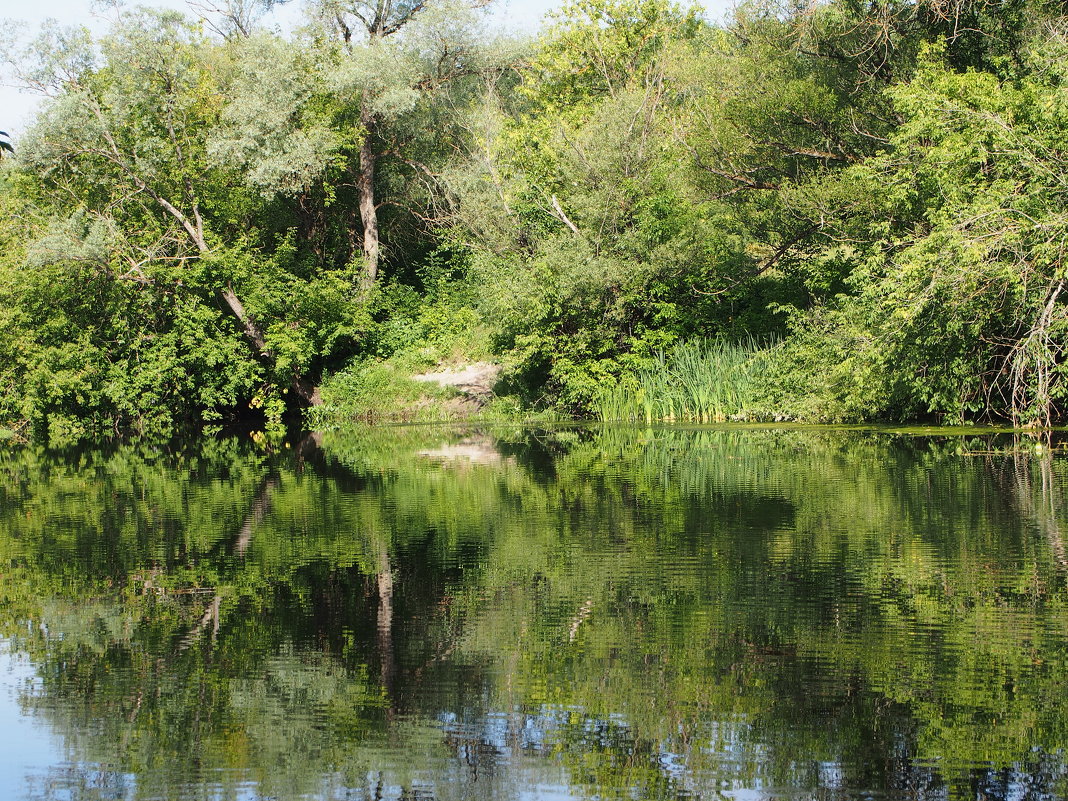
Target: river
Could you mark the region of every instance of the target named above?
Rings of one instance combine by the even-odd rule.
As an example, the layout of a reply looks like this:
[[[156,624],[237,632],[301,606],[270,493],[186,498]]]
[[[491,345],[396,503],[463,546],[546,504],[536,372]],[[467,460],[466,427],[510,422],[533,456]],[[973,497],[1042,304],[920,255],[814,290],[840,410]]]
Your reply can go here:
[[[118,444],[64,451],[12,446],[0,458],[0,799],[682,799],[1051,799],[1068,797],[1068,459],[1053,440],[990,432],[743,428],[494,427],[458,429],[413,426],[329,432],[286,441],[257,437],[208,438],[185,445]]]

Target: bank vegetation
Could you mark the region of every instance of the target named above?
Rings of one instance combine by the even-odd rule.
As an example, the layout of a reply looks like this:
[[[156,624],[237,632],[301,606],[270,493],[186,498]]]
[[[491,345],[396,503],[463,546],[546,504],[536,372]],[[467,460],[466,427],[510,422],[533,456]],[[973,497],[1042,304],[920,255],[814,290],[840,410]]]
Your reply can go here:
[[[181,427],[218,424],[254,413],[276,422],[289,410],[314,408],[317,421],[337,422],[368,406],[388,411],[406,375],[485,359],[505,366],[490,411],[631,420],[993,421],[1048,427],[1065,414],[1068,20],[1051,0],[888,0],[742,4],[724,21],[711,22],[698,7],[661,0],[573,0],[551,15],[537,34],[524,39],[496,31],[482,1],[308,0],[303,24],[289,34],[272,31],[247,2],[223,3],[205,18],[142,8],[118,10],[106,36],[52,24],[7,49],[21,82],[48,96],[31,128],[0,143],[0,423],[60,441],[123,431],[163,436]]]

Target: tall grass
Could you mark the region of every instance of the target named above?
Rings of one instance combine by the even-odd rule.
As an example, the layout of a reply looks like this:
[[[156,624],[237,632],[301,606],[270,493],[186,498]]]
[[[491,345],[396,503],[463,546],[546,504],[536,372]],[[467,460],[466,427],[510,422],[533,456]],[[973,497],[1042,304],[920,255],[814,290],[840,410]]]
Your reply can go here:
[[[749,338],[740,342],[732,342],[722,339],[702,339],[680,344],[668,354],[657,353],[651,365],[639,371],[633,377],[605,390],[596,404],[596,413],[603,421],[654,422],[691,422],[706,423],[748,419],[758,400],[758,380],[768,358],[769,349],[759,347],[755,340]]]

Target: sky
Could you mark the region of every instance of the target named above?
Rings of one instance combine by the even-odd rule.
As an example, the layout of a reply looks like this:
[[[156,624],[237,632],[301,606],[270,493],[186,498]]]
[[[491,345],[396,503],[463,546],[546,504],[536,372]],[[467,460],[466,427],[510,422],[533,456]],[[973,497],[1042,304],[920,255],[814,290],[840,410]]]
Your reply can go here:
[[[101,32],[107,28],[106,18],[96,10],[99,6],[91,0],[0,0],[0,19],[5,23],[14,20],[25,24],[31,31],[48,18],[56,18],[66,25],[85,25],[95,32]],[[19,91],[6,65],[0,64],[0,130],[6,131],[16,143],[19,135],[29,124],[39,100],[37,96]],[[500,24],[512,30],[531,31],[536,30],[545,13],[562,5],[564,0],[495,0],[494,15]],[[289,0],[270,14],[265,21],[269,26],[277,26],[284,30],[293,27],[300,19],[300,0]],[[172,8],[187,11],[191,8],[188,0],[140,0],[137,4]],[[709,0],[703,4],[714,17],[721,14],[730,0]]]

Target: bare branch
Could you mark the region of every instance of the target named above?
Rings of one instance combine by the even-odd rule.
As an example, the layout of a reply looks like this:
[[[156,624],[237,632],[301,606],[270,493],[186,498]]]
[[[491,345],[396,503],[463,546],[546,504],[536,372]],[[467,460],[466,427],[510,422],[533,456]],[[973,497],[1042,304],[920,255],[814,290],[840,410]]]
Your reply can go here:
[[[581,236],[581,233],[577,226],[569,219],[562,208],[558,199],[555,194],[550,197],[551,206],[557,218],[561,221],[576,235]]]

